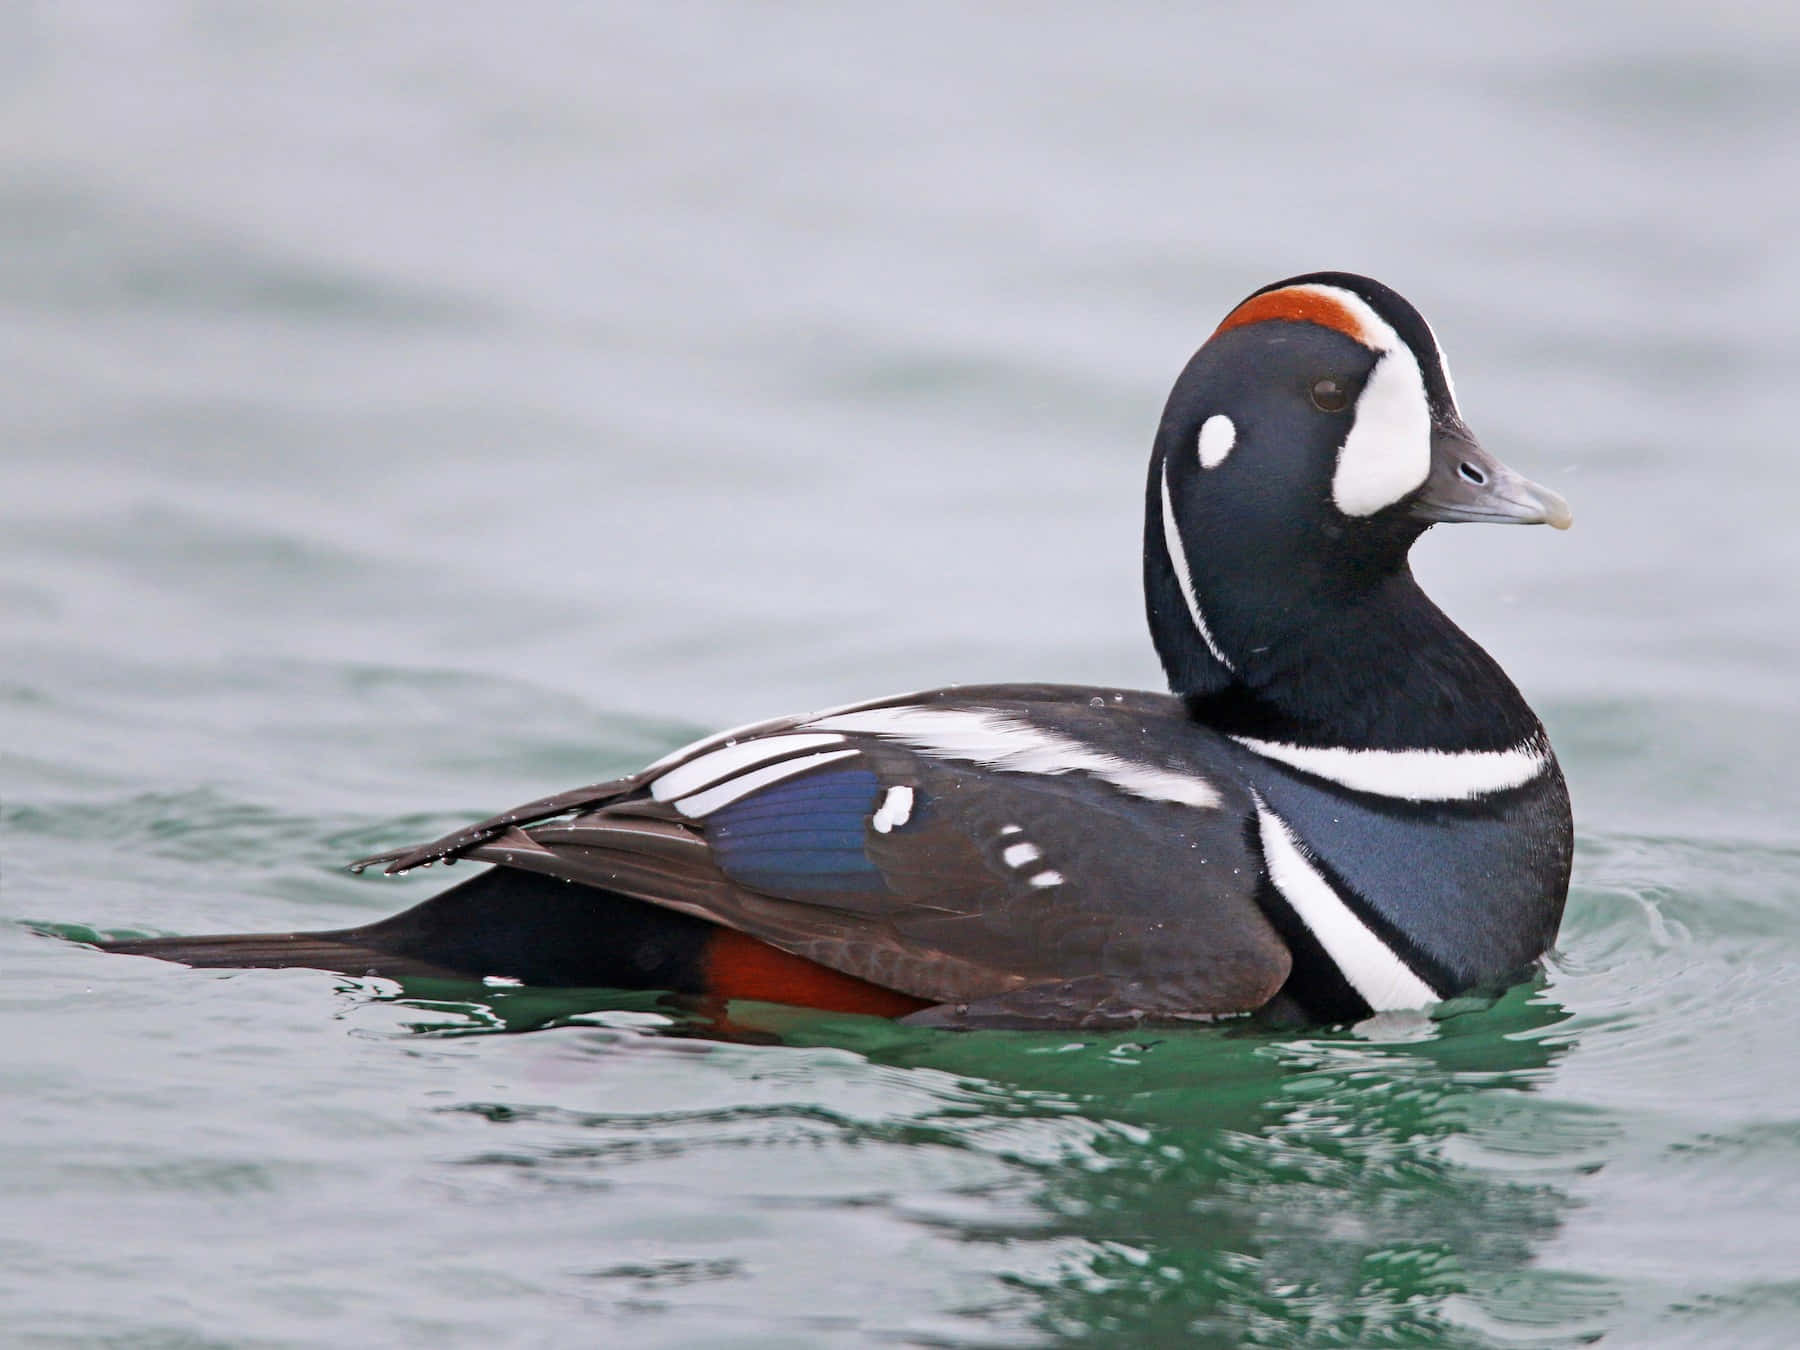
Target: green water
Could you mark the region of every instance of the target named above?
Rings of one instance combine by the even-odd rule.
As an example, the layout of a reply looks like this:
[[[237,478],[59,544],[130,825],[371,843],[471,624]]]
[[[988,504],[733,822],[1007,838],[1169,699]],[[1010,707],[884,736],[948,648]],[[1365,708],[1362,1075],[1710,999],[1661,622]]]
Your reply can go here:
[[[9,1346],[1791,1346],[1800,1316],[1800,786],[1800,539],[1793,513],[1792,356],[1800,344],[1800,23],[1785,5],[1331,8],[854,7],[251,6],[62,4],[0,13],[0,329],[8,374],[0,404],[0,1341]],[[908,688],[1008,678],[1158,684],[1136,594],[1142,467],[1168,381],[1228,306],[1264,281],[1323,266],[1371,272],[1419,302],[1454,361],[1464,411],[1491,449],[1572,499],[1575,531],[1438,529],[1415,558],[1428,589],[1505,664],[1545,717],[1575,793],[1579,845],[1567,923],[1541,977],[1501,998],[1308,1035],[1235,1027],[1121,1036],[942,1035],[765,1007],[733,1008],[734,1037],[655,997],[365,981],[309,972],[196,972],[93,952],[67,936],[344,926],[393,912],[444,881],[346,876],[339,864],[554,789],[623,772],[714,726]]]

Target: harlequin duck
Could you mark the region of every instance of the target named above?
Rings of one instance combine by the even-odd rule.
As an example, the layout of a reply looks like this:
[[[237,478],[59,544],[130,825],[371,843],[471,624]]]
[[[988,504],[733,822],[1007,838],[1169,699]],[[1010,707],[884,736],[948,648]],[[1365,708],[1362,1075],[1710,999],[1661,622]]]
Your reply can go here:
[[[1155,439],[1146,492],[1144,583],[1149,626],[1173,694],[1038,684],[949,687],[759,723],[698,741],[628,777],[545,797],[424,845],[362,860],[393,872],[466,858],[497,866],[393,918],[344,931],[115,941],[102,946],[204,966],[309,966],[356,973],[500,976],[528,983],[667,989],[873,1013],[943,1026],[1093,1026],[1276,1010],[1329,1022],[1418,1007],[1515,978],[1556,935],[1571,869],[1572,829],[1566,785],[1541,724],[1501,668],[1422,593],[1407,564],[1411,545],[1436,522],[1571,523],[1564,501],[1489,457],[1462,421],[1444,355],[1424,318],[1393,290],[1362,276],[1319,272],[1271,284],[1235,306],[1177,379]]]

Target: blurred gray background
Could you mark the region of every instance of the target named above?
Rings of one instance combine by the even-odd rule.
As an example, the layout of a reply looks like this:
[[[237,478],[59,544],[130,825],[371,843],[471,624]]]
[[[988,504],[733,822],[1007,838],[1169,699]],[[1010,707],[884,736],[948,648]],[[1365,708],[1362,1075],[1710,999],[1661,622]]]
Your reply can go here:
[[[7,617],[34,646],[81,634],[94,660],[361,661],[488,670],[622,707],[710,720],[877,687],[1000,675],[1155,680],[1135,595],[1141,467],[1168,382],[1228,306],[1269,279],[1320,266],[1368,271],[1424,309],[1452,355],[1472,423],[1495,450],[1568,492],[1579,513],[1574,535],[1464,531],[1427,542],[1419,562],[1451,607],[1541,693],[1724,687],[1736,697],[1784,693],[1793,647],[1793,534],[1766,512],[1785,494],[1789,371],[1800,321],[1797,16],[1791,5],[1336,8],[927,6],[884,15],[855,7],[70,3],[9,8],[1,24],[0,316],[12,377],[0,416],[9,464]]]

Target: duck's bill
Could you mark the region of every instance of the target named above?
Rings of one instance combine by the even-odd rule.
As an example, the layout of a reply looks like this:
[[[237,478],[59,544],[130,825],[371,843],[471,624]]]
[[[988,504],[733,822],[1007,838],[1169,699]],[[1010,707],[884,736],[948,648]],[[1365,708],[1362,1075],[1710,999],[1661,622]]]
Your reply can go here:
[[[1432,467],[1425,486],[1414,500],[1410,511],[1415,518],[1427,522],[1478,522],[1524,524],[1547,524],[1559,530],[1569,528],[1573,519],[1569,505],[1559,494],[1520,475],[1483,450],[1473,439],[1438,429],[1432,437]]]

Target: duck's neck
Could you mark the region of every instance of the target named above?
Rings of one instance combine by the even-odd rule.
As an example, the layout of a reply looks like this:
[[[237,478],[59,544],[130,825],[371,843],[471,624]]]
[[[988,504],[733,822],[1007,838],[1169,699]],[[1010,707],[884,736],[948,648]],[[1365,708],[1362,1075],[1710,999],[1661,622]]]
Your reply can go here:
[[[1541,734],[1538,719],[1496,662],[1432,603],[1403,564],[1396,570],[1348,593],[1324,597],[1276,597],[1246,612],[1243,606],[1221,607],[1210,628],[1211,644],[1200,636],[1172,576],[1160,595],[1154,574],[1145,576],[1151,629],[1173,691],[1182,697],[1194,719],[1228,734],[1301,745],[1368,749],[1505,750]]]

